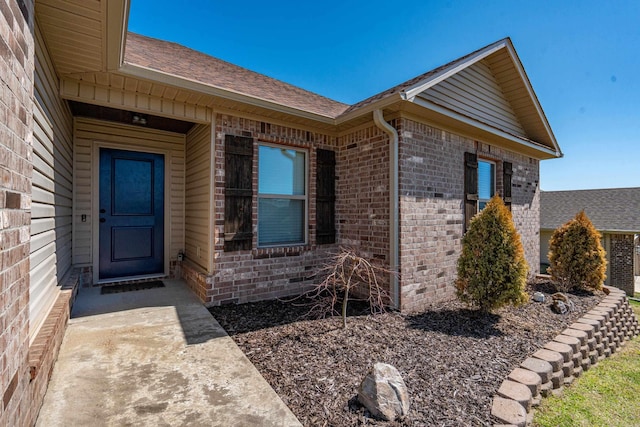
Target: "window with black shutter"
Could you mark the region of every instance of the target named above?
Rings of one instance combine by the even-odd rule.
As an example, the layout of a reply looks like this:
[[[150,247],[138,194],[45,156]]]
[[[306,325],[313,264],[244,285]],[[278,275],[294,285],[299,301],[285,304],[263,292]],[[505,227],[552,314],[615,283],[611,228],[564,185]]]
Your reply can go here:
[[[258,204],[257,247],[269,247],[298,245],[307,243],[307,207],[308,203],[307,166],[308,151],[303,149],[260,143],[258,149]]]
[[[475,216],[478,211],[478,167],[477,156],[475,153],[465,152],[464,195],[465,223],[465,232],[470,224],[471,219]]]
[[[316,183],[316,241],[318,245],[335,243],[335,164],[336,166],[335,152],[329,150],[317,149],[316,154],[317,160]]]
[[[512,163],[508,162],[503,162],[503,200],[508,209],[511,210],[512,198],[512,178],[513,172]]]
[[[224,251],[252,250],[252,204],[253,190],[252,186],[253,148],[253,139],[248,137],[225,135],[225,205],[224,228]]]

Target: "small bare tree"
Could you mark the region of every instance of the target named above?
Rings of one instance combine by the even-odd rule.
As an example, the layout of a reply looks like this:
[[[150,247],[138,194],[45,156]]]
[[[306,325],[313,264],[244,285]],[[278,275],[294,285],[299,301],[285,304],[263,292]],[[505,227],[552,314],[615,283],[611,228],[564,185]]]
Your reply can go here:
[[[385,286],[387,277],[393,273],[387,269],[372,263],[365,258],[357,254],[353,249],[341,247],[339,252],[332,256],[331,260],[319,270],[318,275],[323,280],[313,287],[306,295],[315,301],[310,312],[323,316],[339,314],[336,308],[341,302],[341,314],[343,321],[343,327],[346,328],[348,302],[352,299],[364,300],[368,302],[372,313],[380,313],[385,311],[385,307],[389,304],[390,298]]]

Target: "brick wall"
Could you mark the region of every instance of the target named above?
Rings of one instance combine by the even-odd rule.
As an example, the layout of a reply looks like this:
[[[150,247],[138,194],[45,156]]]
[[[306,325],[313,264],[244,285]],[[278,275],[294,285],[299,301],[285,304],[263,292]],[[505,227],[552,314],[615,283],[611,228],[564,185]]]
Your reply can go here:
[[[367,257],[379,260],[388,266],[389,234],[388,137],[374,126],[336,138],[324,134],[226,115],[218,115],[216,119],[215,152],[215,237],[214,274],[208,277],[184,264],[182,275],[198,295],[209,305],[255,301],[297,294],[309,288],[314,282],[314,273],[324,264],[339,245],[353,247]],[[308,149],[309,165],[308,207],[309,211],[308,245],[278,248],[257,248],[255,236],[251,251],[224,252],[224,139],[227,134],[253,137],[254,143],[254,176],[253,231],[257,232],[257,153],[258,141]],[[336,244],[317,246],[315,242],[315,148],[336,150]]]
[[[29,413],[28,331],[29,273],[29,232],[31,203],[32,145],[33,78],[34,74],[33,2],[9,0],[0,3],[0,76],[2,87],[0,94],[0,425],[26,425],[30,424]]]
[[[513,162],[512,210],[516,227],[521,235],[531,276],[539,270],[539,218],[538,161],[488,144],[474,141],[431,126],[406,119],[400,119],[395,122],[399,135],[400,189],[400,224],[401,304],[402,310],[411,311],[422,309],[430,303],[453,297],[457,262],[460,253],[464,222],[463,198],[464,194],[464,151],[477,152],[479,158],[491,160],[496,163],[496,189],[499,195],[503,193],[502,172],[502,161]]]
[[[630,296],[634,296],[634,270],[633,265],[634,243],[634,235],[630,234],[612,234],[609,258],[610,266],[610,272],[611,276],[610,281],[611,285],[623,290]]]
[[[388,266],[389,262],[389,139],[387,135],[372,124],[371,126],[340,137],[339,143],[340,149],[337,155],[336,218],[339,240],[339,244],[357,249],[364,257],[378,260]]]
[[[324,245],[317,247],[315,243],[315,148],[336,150],[336,139],[324,134],[226,115],[218,115],[216,119],[215,140],[215,211],[214,274],[205,280],[199,279],[196,287],[206,287],[196,293],[204,295],[204,300],[207,305],[215,305],[235,302],[239,303],[276,298],[299,293],[312,285],[314,272],[327,260],[327,251],[335,249],[335,245]],[[257,248],[257,184],[258,142],[263,142],[307,149],[309,170],[308,201],[308,244],[301,246],[274,248]],[[224,143],[226,134],[252,137],[254,141],[253,174],[254,179],[253,216],[253,250],[224,252],[224,182],[225,176]]]
[[[339,138],[336,172],[338,179],[336,183],[336,227],[338,231],[338,243],[342,246],[354,249],[360,256],[372,260],[381,267],[390,268],[390,236],[389,229],[390,225],[389,148],[389,136],[373,124],[348,133]],[[379,282],[391,296],[390,283],[390,275],[378,277]],[[352,295],[367,298],[363,289],[353,289]]]
[[[353,247],[366,257],[378,260],[387,267],[389,263],[389,137],[372,124],[336,138],[321,134],[227,115],[220,115],[216,118],[215,235],[214,274],[207,278],[195,271],[183,274],[207,305],[235,302],[239,303],[273,298],[300,293],[314,282],[313,274],[339,245]],[[479,157],[496,161],[497,193],[502,193],[502,161],[513,163],[512,204],[515,224],[521,235],[531,276],[539,270],[539,220],[538,161],[488,144],[480,143],[403,117],[392,122],[400,133],[400,213],[401,305],[403,310],[411,311],[453,296],[457,259],[460,252],[464,220],[462,207],[464,176],[464,151],[476,151]],[[254,238],[252,251],[224,252],[224,138],[226,134],[249,136],[254,139],[254,176],[253,231],[257,232],[257,142],[287,145],[309,149],[309,240],[306,246],[259,249]],[[336,150],[336,213],[337,245],[315,246],[315,151],[317,147]]]

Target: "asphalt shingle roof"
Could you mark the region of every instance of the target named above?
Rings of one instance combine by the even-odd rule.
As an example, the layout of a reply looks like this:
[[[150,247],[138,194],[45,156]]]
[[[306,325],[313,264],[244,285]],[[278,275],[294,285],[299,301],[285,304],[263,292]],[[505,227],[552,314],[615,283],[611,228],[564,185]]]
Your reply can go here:
[[[152,38],[129,32],[125,52],[125,62],[188,79],[218,88],[273,102],[290,107],[332,118],[338,116],[350,106],[281,81],[249,70],[175,43]]]
[[[463,62],[485,48],[482,48],[370,97],[352,105],[345,104],[250,70],[246,69],[173,42],[165,41],[129,32],[127,38],[125,53],[125,62],[195,81],[218,88],[273,102],[290,107],[332,118],[335,118],[368,105],[382,99],[398,94],[440,72]]]
[[[628,188],[605,189],[541,192],[541,204],[540,225],[542,229],[555,229],[575,216],[580,210],[584,210],[598,231],[622,231],[640,233],[640,187]]]

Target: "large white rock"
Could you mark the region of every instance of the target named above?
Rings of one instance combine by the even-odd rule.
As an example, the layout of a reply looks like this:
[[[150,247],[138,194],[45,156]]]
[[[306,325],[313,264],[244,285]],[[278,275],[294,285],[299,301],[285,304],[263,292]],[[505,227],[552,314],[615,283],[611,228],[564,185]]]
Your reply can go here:
[[[373,368],[367,375],[362,382],[358,391],[358,400],[370,411],[373,416],[384,420],[391,421],[403,416],[408,413],[410,403],[408,394],[405,383],[396,368],[388,364],[382,363],[376,363]]]

